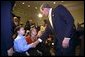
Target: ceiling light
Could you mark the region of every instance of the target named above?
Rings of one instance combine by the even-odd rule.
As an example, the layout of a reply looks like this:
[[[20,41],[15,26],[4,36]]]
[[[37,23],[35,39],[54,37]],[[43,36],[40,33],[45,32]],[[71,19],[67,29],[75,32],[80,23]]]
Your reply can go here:
[[[30,7],[30,5],[27,6]]]
[[[24,3],[25,2],[21,3],[24,4]]]
[[[63,2],[65,1],[60,1]]]
[[[53,4],[56,4],[56,2],[53,2]]]
[[[34,8],[37,9],[37,7]]]

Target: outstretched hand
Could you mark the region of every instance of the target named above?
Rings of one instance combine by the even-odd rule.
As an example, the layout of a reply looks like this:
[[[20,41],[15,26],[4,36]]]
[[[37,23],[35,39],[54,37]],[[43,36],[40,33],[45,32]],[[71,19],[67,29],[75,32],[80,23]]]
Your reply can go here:
[[[34,48],[39,44],[39,40],[37,40],[29,45],[32,45],[30,46]]]
[[[63,48],[65,48],[69,47],[69,42],[70,38],[67,38],[65,37],[62,43]]]

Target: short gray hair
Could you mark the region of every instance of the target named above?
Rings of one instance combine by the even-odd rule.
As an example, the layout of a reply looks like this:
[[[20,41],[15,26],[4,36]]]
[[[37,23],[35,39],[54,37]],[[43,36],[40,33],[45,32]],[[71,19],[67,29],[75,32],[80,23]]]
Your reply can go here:
[[[45,3],[43,3],[40,8],[40,9],[47,8],[51,8],[49,4]]]

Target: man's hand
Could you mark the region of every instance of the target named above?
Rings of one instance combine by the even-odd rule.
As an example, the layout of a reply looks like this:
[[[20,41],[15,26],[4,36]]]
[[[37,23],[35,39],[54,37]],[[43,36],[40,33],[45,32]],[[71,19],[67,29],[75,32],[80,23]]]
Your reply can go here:
[[[64,48],[70,47],[69,46],[69,42],[70,38],[66,38],[66,36],[62,42],[63,49]]]
[[[30,45],[33,49],[34,47],[35,49],[36,45],[35,43],[31,43]]]
[[[34,48],[40,43],[39,40],[36,41],[30,44],[32,48],[33,47]]]
[[[43,34],[42,33],[40,30],[37,35],[37,37],[39,37]]]

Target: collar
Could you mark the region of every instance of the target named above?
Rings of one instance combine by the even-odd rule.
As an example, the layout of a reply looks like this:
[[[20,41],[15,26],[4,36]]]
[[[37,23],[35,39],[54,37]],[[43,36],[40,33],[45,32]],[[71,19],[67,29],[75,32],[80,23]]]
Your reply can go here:
[[[14,39],[17,40],[25,37],[23,35],[19,35]]]
[[[50,17],[52,12],[52,8],[50,8],[48,17]]]

